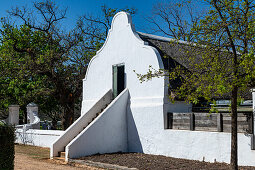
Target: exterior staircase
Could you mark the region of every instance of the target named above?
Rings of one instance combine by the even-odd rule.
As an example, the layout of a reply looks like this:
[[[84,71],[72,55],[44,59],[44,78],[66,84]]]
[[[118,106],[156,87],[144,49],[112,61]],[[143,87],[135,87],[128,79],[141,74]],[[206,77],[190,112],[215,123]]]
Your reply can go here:
[[[127,140],[126,109],[129,97],[129,93],[127,87],[115,98],[113,100],[112,90],[110,89],[99,99],[89,108],[84,109],[83,114],[69,127],[65,131],[55,142],[53,142],[50,148],[50,159],[56,159],[66,161],[69,159],[90,155],[98,153],[109,153],[122,151],[123,152],[127,152]]]
[[[97,113],[96,112],[96,116],[92,118],[90,122],[83,127],[83,128],[75,137],[77,136],[89,125],[102,113],[111,102],[107,104],[101,109],[101,111]],[[60,151],[59,153],[58,151],[58,156],[57,157],[53,157],[53,159],[58,160],[65,161],[65,151]],[[64,148],[66,147],[65,145]]]

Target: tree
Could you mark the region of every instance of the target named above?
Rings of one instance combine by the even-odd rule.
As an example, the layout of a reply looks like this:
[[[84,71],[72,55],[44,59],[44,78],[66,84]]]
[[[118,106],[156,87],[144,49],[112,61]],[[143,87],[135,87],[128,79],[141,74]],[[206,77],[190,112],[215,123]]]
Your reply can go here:
[[[23,55],[18,55],[13,49],[11,45],[12,42],[10,41],[8,31],[13,28],[8,25],[4,25],[6,33],[1,30],[2,39],[1,40],[0,52],[1,50],[0,59],[1,74],[0,77],[0,83],[1,89],[0,87],[1,98],[0,107],[3,112],[7,112],[8,106],[10,104],[20,104],[24,114],[26,109],[26,105],[30,102],[32,98],[34,98],[33,94],[37,92],[39,87],[44,79],[43,77],[39,77],[35,75],[36,74],[31,75],[32,72],[28,72],[27,68],[31,65],[27,62],[29,61],[26,55],[22,54]],[[27,34],[28,30],[26,28],[22,27],[19,32],[16,28],[15,32],[14,30],[16,38],[20,37]],[[28,38],[24,38],[22,43],[29,43]],[[27,72],[23,73],[24,70],[27,70]],[[30,78],[33,77],[33,79]]]
[[[79,46],[83,39],[74,29],[66,33],[59,29],[58,24],[61,20],[65,18],[66,10],[67,9],[61,10],[51,1],[45,1],[41,2],[34,2],[34,8],[36,12],[32,13],[29,9],[24,8],[20,9],[18,7],[9,11],[10,16],[20,19],[23,23],[23,25],[15,26],[6,20],[2,20],[2,28],[1,33],[2,41],[1,45],[2,53],[1,59],[6,61],[7,66],[4,66],[8,76],[2,77],[5,85],[4,90],[10,89],[9,95],[11,100],[9,101],[16,101],[24,107],[28,102],[38,102],[39,105],[45,104],[45,101],[53,102],[55,106],[51,105],[53,107],[43,107],[45,112],[50,112],[55,109],[60,108],[63,113],[62,115],[63,129],[65,129],[73,122],[74,116],[74,108],[75,104],[80,98],[82,90],[82,78],[84,78],[86,70],[86,66],[89,60],[85,56],[77,55],[77,51],[79,51]],[[13,63],[15,72],[13,69],[8,69],[7,65]],[[39,21],[34,19],[39,17]]]
[[[98,16],[91,14],[84,14],[83,16],[79,17],[78,23],[78,27],[82,34],[89,42],[86,42],[85,48],[92,50],[92,56],[94,56],[96,51],[100,49],[106,39],[108,31],[111,27],[111,21],[115,14],[121,11],[125,11],[132,15],[133,15],[138,11],[134,8],[126,8],[120,9],[114,8],[110,8],[105,5],[104,5],[102,6],[101,7],[101,12]]]
[[[254,45],[254,25],[255,17],[254,12],[255,4],[253,0],[233,0],[229,1],[219,0],[206,0],[210,8],[204,17],[189,21],[189,24],[180,21],[181,17],[177,17],[182,13],[177,9],[191,2],[180,3],[175,4],[177,7],[173,9],[168,8],[164,9],[158,8],[158,15],[163,18],[167,24],[170,31],[170,35],[178,40],[170,43],[170,45],[179,44],[179,39],[191,41],[181,49],[183,55],[181,59],[188,61],[185,67],[178,65],[171,70],[154,70],[150,69],[146,75],[139,75],[142,81],[149,79],[155,76],[160,76],[164,75],[169,77],[170,81],[182,78],[182,84],[175,89],[171,89],[174,94],[190,102],[197,103],[201,97],[210,101],[216,96],[223,96],[227,94],[231,95],[231,158],[230,160],[232,169],[238,169],[237,138],[237,113],[238,99],[244,91],[251,87],[255,87],[255,68]],[[159,30],[163,30],[159,24],[153,21],[156,26]],[[165,12],[177,11],[171,15],[166,15]],[[174,96],[169,97],[174,101]],[[188,27],[185,25],[191,25]]]
[[[247,88],[247,86],[254,87],[255,74],[255,69],[254,65],[255,61],[254,52],[254,23],[255,19],[254,14],[254,0],[235,0],[231,1],[211,0],[207,1],[212,7],[208,14],[208,16],[198,24],[194,29],[198,37],[199,43],[206,42],[205,44],[209,47],[223,51],[227,51],[226,61],[231,67],[226,70],[227,72],[223,75],[225,80],[221,82],[223,87],[229,87],[231,95],[231,130],[232,134],[231,141],[231,166],[234,170],[238,168],[237,139],[237,105],[238,91],[240,92]],[[215,65],[222,65],[220,59]]]
[[[97,18],[93,15],[85,15],[79,19],[75,28],[69,31],[62,31],[59,26],[61,22],[66,16],[66,9],[60,9],[53,1],[45,0],[47,1],[33,2],[33,9],[15,7],[9,13],[11,18],[19,19],[23,25],[16,26],[6,19],[2,19],[1,40],[0,50],[1,50],[0,60],[6,61],[0,65],[6,71],[1,76],[0,80],[3,86],[1,93],[2,97],[6,99],[2,101],[2,108],[6,108],[11,103],[18,102],[25,113],[25,108],[26,104],[33,101],[39,104],[40,109],[53,120],[55,126],[59,117],[62,117],[63,130],[67,128],[74,122],[74,114],[75,108],[80,102],[82,90],[82,79],[85,77],[86,69],[91,58],[95,55],[97,50],[103,45],[107,32],[110,27],[110,19],[120,10],[108,8],[105,6],[102,7],[102,13]],[[125,9],[134,13],[135,10]],[[62,112],[61,116],[56,113]]]
[[[191,31],[192,28],[195,23],[199,22],[200,19],[203,18],[206,12],[206,9],[203,10],[195,8],[200,4],[196,1],[192,0],[182,0],[177,2],[175,1],[170,0],[166,1],[162,1],[155,4],[154,5],[152,10],[152,14],[148,16],[144,19],[149,23],[150,27],[150,32],[152,31],[155,33],[159,33],[169,37],[172,37],[176,39],[180,39],[186,41],[193,41],[193,35]]]

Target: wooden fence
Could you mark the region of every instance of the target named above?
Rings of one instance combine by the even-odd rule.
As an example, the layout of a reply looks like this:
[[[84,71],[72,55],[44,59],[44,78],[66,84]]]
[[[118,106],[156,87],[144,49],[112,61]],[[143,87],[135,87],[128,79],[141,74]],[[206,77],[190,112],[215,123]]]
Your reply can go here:
[[[229,113],[167,113],[167,119],[165,128],[168,129],[190,130],[207,131],[229,132],[231,132],[231,117]],[[253,113],[251,112],[241,112],[243,113],[238,113],[238,132],[241,133],[253,133]]]

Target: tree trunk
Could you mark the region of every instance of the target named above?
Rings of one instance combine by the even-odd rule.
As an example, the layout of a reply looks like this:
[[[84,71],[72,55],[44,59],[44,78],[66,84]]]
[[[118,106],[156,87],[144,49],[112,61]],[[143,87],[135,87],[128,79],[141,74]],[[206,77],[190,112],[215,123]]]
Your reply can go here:
[[[52,119],[52,125],[51,129],[54,130],[58,129],[57,128],[57,120],[56,119]]]
[[[231,99],[231,162],[230,160],[231,169],[236,170],[238,169],[238,148],[237,131],[237,95],[238,89],[236,85],[235,85],[232,90]]]
[[[64,110],[64,113],[62,119],[62,129],[65,130],[73,123],[74,119],[74,103],[71,103],[73,104],[67,106]]]
[[[21,105],[20,110],[24,111],[23,112],[23,124],[27,124],[28,123],[27,116],[27,110],[25,105]]]

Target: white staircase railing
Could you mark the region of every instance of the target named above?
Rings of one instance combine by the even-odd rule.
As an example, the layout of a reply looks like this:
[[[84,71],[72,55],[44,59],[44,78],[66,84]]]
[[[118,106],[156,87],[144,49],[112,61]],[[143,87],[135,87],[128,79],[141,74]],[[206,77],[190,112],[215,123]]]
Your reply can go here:
[[[50,153],[50,157],[52,158],[58,156],[58,153],[65,150],[65,146],[66,146],[89,124],[92,120],[92,119],[96,117],[98,113],[100,113],[102,108],[104,108],[104,106],[110,103],[112,99],[112,90],[108,90],[93,106],[89,111],[79,117],[69,128],[64,131],[66,132],[62,135],[52,144]]]
[[[127,121],[126,117],[127,107],[129,97],[129,93],[127,87],[108,105],[98,117],[96,117],[94,121],[90,124],[79,134],[65,147],[65,160],[67,161],[71,158],[76,158],[84,156],[91,155],[98,153],[100,153],[127,152]]]

